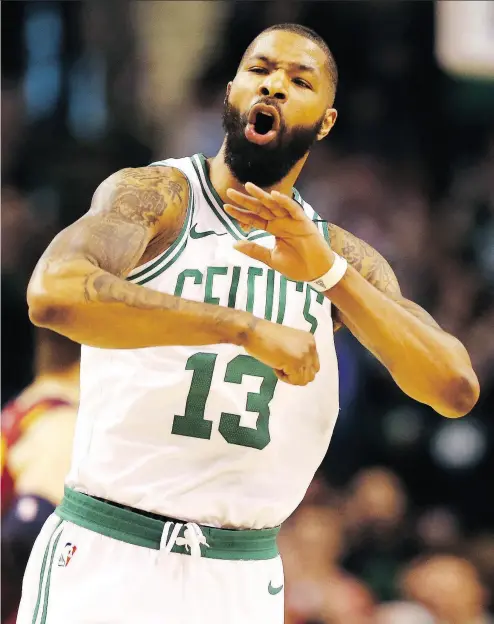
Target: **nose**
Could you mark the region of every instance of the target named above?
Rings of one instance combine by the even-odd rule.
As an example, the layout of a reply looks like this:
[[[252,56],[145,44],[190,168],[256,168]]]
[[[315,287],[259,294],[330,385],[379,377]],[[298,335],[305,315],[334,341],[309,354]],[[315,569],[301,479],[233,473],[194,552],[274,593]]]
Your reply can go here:
[[[287,96],[287,90],[284,79],[280,74],[280,72],[274,72],[266,77],[259,89],[259,93],[264,97],[275,98],[281,101],[286,100]]]

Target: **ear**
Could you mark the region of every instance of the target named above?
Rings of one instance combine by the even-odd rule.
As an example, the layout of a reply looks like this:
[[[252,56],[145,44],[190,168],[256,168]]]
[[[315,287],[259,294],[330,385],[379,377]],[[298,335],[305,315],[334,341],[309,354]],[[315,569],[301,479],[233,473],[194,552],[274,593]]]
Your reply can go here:
[[[337,110],[333,108],[328,108],[326,111],[322,126],[318,134],[317,139],[319,141],[326,137],[334,125],[336,121],[337,117]]]
[[[232,81],[230,81],[229,83],[228,81],[226,92],[226,97],[228,100],[228,96],[229,97],[232,85]]]

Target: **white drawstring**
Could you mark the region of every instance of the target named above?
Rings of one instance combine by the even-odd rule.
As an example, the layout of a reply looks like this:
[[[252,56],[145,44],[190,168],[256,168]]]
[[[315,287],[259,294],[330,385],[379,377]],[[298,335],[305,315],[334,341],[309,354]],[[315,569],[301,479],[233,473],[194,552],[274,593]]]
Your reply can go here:
[[[179,538],[178,536],[184,524],[183,523],[167,521],[164,526],[160,542],[160,549],[157,553],[157,562],[161,552],[170,553],[174,545],[185,546],[186,551],[190,551],[190,555],[194,557],[201,557],[201,551],[200,544],[210,547],[200,527],[195,523],[185,523],[184,536]],[[172,525],[174,525],[169,538],[168,536],[170,529]]]
[[[187,551],[190,549],[191,556],[196,557],[201,557],[201,550],[200,545],[202,544],[209,548],[205,537],[200,527],[195,523],[190,522],[186,523],[186,527],[184,531],[184,537],[176,539],[176,545],[184,545]]]
[[[164,526],[163,533],[160,542],[160,551],[164,550],[165,553],[169,553],[175,543],[179,533],[183,525],[182,523],[175,523],[167,521]],[[169,530],[172,525],[174,525],[169,539],[167,539]]]

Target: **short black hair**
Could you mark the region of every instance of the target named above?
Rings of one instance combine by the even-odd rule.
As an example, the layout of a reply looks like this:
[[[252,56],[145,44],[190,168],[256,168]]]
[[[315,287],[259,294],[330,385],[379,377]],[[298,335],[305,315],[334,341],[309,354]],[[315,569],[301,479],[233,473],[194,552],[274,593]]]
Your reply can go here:
[[[284,23],[271,26],[262,31],[251,43],[246,50],[243,56],[240,64],[242,64],[245,58],[249,53],[253,45],[258,38],[264,34],[273,31],[282,31],[294,33],[311,40],[322,49],[326,56],[327,67],[334,94],[336,93],[338,82],[338,69],[333,55],[326,41],[317,33],[312,29],[303,25],[294,23]]]

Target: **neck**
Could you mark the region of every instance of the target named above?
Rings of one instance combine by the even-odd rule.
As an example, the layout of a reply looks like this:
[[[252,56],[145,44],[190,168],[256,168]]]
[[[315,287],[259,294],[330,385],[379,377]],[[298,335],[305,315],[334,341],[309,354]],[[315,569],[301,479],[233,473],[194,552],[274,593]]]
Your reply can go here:
[[[226,203],[231,202],[226,193],[227,189],[232,188],[241,192],[245,192],[244,185],[237,180],[228,167],[225,161],[225,140],[220,150],[216,156],[208,160],[209,168],[209,176],[212,184],[222,200]],[[287,176],[278,183],[270,187],[264,188],[267,191],[275,190],[291,197],[292,193],[292,189],[307,159],[308,153],[294,166]]]

